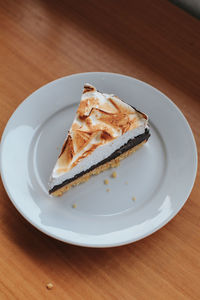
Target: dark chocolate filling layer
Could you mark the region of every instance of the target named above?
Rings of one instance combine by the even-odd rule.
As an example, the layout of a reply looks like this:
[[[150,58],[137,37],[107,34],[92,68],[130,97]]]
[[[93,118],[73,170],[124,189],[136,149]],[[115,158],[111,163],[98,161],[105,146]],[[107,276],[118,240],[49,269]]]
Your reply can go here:
[[[119,156],[123,153],[136,146],[141,143],[145,140],[147,141],[150,136],[149,130],[147,129],[144,130],[146,131],[142,134],[132,139],[131,139],[125,144],[118,149],[105,159],[98,163],[92,166],[88,169],[77,174],[73,177],[69,179],[65,180],[65,181],[58,185],[56,185],[50,190],[49,191],[50,194],[54,192],[60,188],[75,180],[80,177],[98,167],[114,159]]]

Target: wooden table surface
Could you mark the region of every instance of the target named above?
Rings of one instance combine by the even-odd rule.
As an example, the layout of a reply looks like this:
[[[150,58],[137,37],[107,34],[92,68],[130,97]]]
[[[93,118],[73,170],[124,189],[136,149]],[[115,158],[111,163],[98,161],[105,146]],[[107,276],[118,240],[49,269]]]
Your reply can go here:
[[[188,120],[194,133],[199,150],[200,144],[200,22],[165,0],[118,1],[112,0],[65,1],[33,0],[5,0],[0,2],[0,130],[1,134],[10,116],[21,101],[36,89],[54,79],[73,73],[91,71],[106,71],[122,73],[138,78],[151,84],[163,92],[174,101],[183,112]],[[34,228],[18,213],[9,200],[1,182],[0,187],[0,299],[135,299],[200,299],[200,190],[199,185],[200,179],[198,173],[193,191],[184,207],[170,223],[153,235],[133,244],[111,249],[90,249],[73,246],[49,238]],[[45,285],[50,282],[55,286],[49,291]]]

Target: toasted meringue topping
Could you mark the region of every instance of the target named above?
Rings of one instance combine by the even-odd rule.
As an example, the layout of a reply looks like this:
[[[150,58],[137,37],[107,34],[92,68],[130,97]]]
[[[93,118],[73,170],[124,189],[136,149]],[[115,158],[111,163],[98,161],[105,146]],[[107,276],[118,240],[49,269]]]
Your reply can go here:
[[[89,84],[85,84],[80,104],[77,110],[76,116],[70,129],[66,140],[63,146],[59,157],[52,173],[52,178],[58,177],[68,172],[78,165],[78,164],[89,156],[98,148],[109,143],[130,131],[137,129],[142,127],[142,131],[147,125],[147,116],[144,114],[137,111],[114,95],[104,94],[97,91],[96,88]]]

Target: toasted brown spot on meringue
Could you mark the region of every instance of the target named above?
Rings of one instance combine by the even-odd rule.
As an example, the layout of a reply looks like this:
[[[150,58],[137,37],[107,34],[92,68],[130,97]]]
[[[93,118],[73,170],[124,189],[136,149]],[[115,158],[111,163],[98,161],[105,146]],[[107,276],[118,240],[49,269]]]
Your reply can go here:
[[[80,129],[81,128],[80,124],[76,123],[73,123],[71,129],[71,131],[75,131]]]
[[[71,161],[72,161],[74,154],[74,150],[73,143],[71,135],[68,135],[68,137],[66,141],[63,146],[63,148],[59,157],[58,162],[58,167],[57,172],[58,174],[67,171]],[[67,166],[65,167],[63,169],[63,166]]]
[[[81,121],[84,121],[87,117],[87,115],[81,115],[77,118]]]
[[[75,151],[78,152],[85,147],[86,147],[89,142],[91,138],[91,133],[81,131],[77,130],[73,133],[73,140]]]
[[[89,149],[83,153],[82,157],[88,156],[88,155],[96,149],[99,145],[100,144],[95,144],[91,146],[90,149]]]
[[[112,136],[107,132],[106,131],[102,131],[101,135],[101,139],[104,140],[109,141],[113,140]]]
[[[120,111],[119,107],[112,98],[107,99],[110,101],[117,111]]]
[[[89,118],[87,118],[86,121],[85,121],[87,126],[90,127],[92,126],[92,120]]]
[[[67,138],[62,147],[59,157],[61,157],[61,156],[65,150],[67,145],[68,139],[69,138]]]
[[[104,112],[104,114],[103,112],[99,118],[99,122],[100,121],[107,124],[112,128],[113,128],[118,131],[120,130],[122,133],[123,134],[128,131],[136,120],[137,119],[130,121],[130,116],[126,114],[121,113],[117,114],[108,114]]]
[[[108,100],[108,102],[103,104],[103,108],[101,105],[99,108],[108,113],[117,113],[118,112],[116,108],[115,109],[115,105],[114,107]]]
[[[83,94],[89,92],[93,92],[91,91],[95,92],[96,91],[95,87],[92,87],[94,86],[87,84],[89,85],[85,84],[84,87]]]
[[[98,99],[94,97],[92,97],[82,100],[78,108],[77,113],[78,114],[80,119],[82,119],[90,114],[91,110],[95,107],[99,107],[99,101]]]
[[[60,158],[65,151],[65,150],[68,145],[69,148],[71,143],[72,153],[74,152],[72,139],[70,135],[68,135],[68,136],[62,147],[59,157]]]

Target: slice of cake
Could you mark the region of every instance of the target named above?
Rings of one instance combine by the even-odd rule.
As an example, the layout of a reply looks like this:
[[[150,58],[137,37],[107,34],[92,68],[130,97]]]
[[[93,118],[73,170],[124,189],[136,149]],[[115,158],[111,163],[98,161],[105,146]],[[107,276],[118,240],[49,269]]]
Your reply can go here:
[[[140,112],[117,97],[111,94],[105,94],[98,92],[91,84],[85,84],[81,100],[74,120],[64,143],[61,151],[50,178],[50,188],[49,193],[55,196],[59,196],[69,189],[73,186],[88,180],[91,175],[97,174],[111,167],[117,166],[120,160],[126,157],[136,150],[146,142],[150,136],[148,124],[148,118],[144,113]]]

